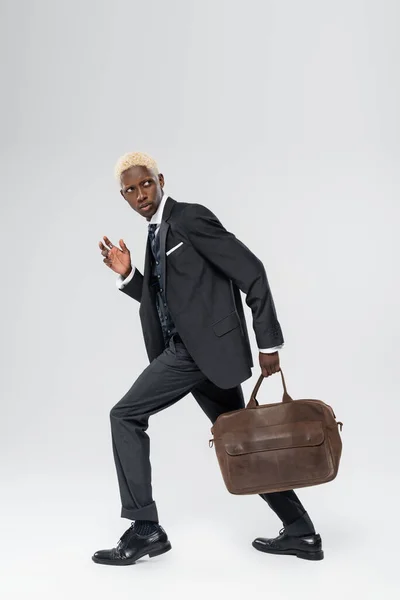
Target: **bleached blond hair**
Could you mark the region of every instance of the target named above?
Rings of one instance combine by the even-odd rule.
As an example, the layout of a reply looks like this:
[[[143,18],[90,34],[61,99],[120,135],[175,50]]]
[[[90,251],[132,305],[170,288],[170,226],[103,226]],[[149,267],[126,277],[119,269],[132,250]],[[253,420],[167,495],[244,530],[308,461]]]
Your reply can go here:
[[[114,172],[115,178],[119,181],[122,173],[131,167],[136,166],[144,166],[154,171],[158,176],[159,172],[158,167],[156,161],[151,157],[147,154],[142,152],[131,152],[123,155],[119,158],[114,168]]]

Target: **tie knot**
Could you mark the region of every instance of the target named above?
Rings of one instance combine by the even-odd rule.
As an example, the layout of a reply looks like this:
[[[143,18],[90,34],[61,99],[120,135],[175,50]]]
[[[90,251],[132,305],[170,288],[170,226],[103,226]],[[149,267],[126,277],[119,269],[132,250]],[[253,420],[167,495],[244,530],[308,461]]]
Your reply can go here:
[[[157,228],[157,224],[149,224],[148,227],[149,233],[155,233],[155,229]]]

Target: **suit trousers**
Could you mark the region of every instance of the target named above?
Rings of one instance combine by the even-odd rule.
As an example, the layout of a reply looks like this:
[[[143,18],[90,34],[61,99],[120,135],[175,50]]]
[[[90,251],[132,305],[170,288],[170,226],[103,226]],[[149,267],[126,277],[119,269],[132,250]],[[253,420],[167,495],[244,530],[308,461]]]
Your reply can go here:
[[[224,412],[245,408],[245,403],[241,385],[228,389],[219,388],[202,373],[188,352],[179,335],[175,334],[170,339],[164,351],[146,367],[125,395],[110,411],[112,445],[122,505],[121,516],[132,520],[149,520],[158,522],[157,508],[152,496],[150,449],[150,439],[146,432],[150,416],[174,404],[190,392],[212,423]],[[305,510],[294,491],[290,491],[260,494],[281,520],[284,526],[292,525],[296,530],[311,534],[314,529]]]

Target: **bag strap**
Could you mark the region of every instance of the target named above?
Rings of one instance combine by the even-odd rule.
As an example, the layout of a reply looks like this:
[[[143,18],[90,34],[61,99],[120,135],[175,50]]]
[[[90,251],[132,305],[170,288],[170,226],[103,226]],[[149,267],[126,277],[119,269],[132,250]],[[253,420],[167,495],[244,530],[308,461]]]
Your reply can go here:
[[[249,401],[246,408],[254,408],[260,405],[256,398],[256,395],[260,387],[262,382],[265,378],[263,374],[261,374],[254,388]],[[293,400],[289,394],[288,394],[284,377],[282,369],[280,371],[284,391],[282,399],[282,402],[293,402]]]

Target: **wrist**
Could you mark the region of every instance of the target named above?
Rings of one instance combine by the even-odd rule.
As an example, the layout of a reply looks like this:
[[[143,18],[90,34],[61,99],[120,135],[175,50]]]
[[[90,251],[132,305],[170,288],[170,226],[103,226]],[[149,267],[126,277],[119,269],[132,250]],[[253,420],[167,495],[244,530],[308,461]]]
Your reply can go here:
[[[124,280],[125,279],[128,277],[132,270],[131,266],[125,273],[121,274],[121,276]]]

